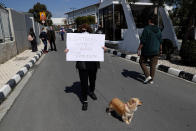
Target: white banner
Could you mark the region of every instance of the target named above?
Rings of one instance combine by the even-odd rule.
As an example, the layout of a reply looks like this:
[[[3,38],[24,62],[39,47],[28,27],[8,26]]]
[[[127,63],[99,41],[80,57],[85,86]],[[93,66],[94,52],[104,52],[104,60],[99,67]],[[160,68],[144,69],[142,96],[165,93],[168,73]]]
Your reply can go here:
[[[104,51],[102,47],[105,45],[105,35],[101,34],[97,34],[79,33],[67,33],[66,42],[67,46],[65,47],[70,50],[69,51],[66,56],[66,60],[69,61],[104,61]]]

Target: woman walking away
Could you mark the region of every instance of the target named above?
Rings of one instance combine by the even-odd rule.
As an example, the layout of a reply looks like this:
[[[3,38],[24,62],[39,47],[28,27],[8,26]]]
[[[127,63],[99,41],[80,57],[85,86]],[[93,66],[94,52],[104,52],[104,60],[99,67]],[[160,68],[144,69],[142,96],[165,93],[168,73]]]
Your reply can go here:
[[[35,34],[32,27],[31,29],[30,27],[29,35],[28,36],[28,40],[31,42],[32,52],[36,52],[38,50],[37,47],[37,43]]]

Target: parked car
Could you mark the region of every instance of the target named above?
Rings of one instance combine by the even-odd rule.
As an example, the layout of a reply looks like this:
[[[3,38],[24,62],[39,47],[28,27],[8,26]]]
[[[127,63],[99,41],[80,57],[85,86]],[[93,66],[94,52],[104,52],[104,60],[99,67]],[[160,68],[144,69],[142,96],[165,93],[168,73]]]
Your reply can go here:
[[[69,28],[65,30],[67,31],[65,32],[69,33],[73,33],[73,30],[70,28]]]

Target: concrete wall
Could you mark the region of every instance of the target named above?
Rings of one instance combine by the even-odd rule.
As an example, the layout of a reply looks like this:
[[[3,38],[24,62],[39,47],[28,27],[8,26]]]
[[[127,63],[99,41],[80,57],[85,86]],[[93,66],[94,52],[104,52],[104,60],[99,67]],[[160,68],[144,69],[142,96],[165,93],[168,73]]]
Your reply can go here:
[[[0,46],[0,64],[10,59],[17,54],[16,45],[15,41],[11,41],[13,42],[5,43],[1,43]]]
[[[20,53],[29,48],[30,48],[30,45],[27,39],[28,34],[27,31],[28,30],[27,27],[25,16],[24,14],[16,12],[17,11],[11,10],[12,21],[14,30],[16,45],[17,49],[17,53]],[[29,22],[28,20],[27,22]]]
[[[31,47],[31,45],[29,41],[27,39],[29,31],[29,30],[32,26],[34,30],[37,37],[37,41],[39,45],[40,41],[39,36],[42,26],[38,23],[33,21],[35,20],[34,19],[29,17],[30,15],[26,13],[20,13],[15,11],[11,9],[6,9],[9,11],[9,15],[10,27],[13,38],[13,40],[8,42],[2,43],[0,43],[0,64],[3,63],[13,57]]]
[[[40,42],[39,35],[41,32],[41,28],[44,26],[41,26],[38,22],[34,22],[34,29],[36,37],[36,39],[39,45]]]

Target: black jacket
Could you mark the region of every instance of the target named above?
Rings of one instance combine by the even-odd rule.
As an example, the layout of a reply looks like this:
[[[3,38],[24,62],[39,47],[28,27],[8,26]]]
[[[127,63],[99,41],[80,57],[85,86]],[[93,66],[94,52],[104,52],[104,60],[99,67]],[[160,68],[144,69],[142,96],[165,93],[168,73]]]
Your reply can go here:
[[[48,37],[46,32],[42,31],[44,32],[41,32],[39,37],[41,37],[39,38],[43,40],[41,41],[47,41]]]
[[[80,70],[96,70],[100,68],[100,62],[88,61],[77,61],[76,64],[76,68]]]
[[[49,30],[47,34],[48,36],[48,40],[56,40],[55,33],[55,31],[53,30]]]

